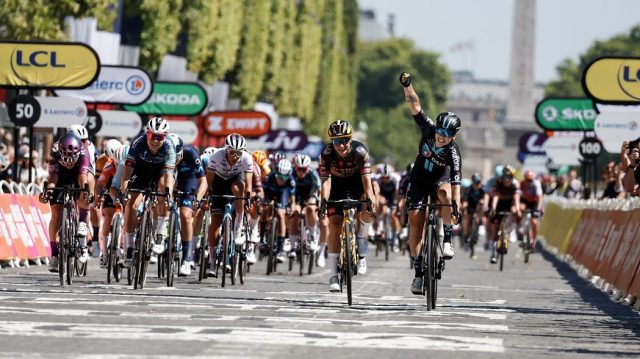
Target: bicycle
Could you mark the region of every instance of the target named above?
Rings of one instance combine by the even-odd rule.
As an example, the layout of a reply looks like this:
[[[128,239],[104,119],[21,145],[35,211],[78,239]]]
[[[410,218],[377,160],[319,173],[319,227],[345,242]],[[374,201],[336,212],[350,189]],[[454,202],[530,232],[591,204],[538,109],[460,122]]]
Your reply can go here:
[[[111,221],[109,239],[106,245],[107,253],[105,254],[107,257],[107,283],[110,284],[112,275],[116,282],[120,281],[122,273],[122,264],[120,258],[120,238],[123,221],[123,217],[121,211],[121,205],[117,202],[115,205],[115,211]],[[108,195],[108,189],[100,195],[104,196]]]
[[[208,238],[209,228],[211,224],[211,212],[208,210],[204,210],[204,215],[195,250],[197,263],[198,263],[199,267],[198,281],[202,281],[202,280],[207,278],[206,274],[208,263],[208,255],[209,251]]]
[[[220,240],[215,249],[215,257],[214,266],[216,275],[214,276],[218,277],[219,266],[223,266],[222,275],[221,286],[225,288],[227,269],[230,273],[231,284],[235,285],[236,277],[238,273],[238,254],[236,250],[235,238],[235,234],[232,227],[234,208],[231,201],[240,200],[244,200],[248,201],[248,197],[238,197],[231,195],[209,195],[210,202],[215,198],[222,198],[227,202],[225,205],[221,227]]]
[[[54,187],[48,188],[48,183],[44,182],[43,187],[47,189],[39,195],[41,201],[49,200],[54,190],[62,192],[63,200],[63,211],[61,217],[61,224],[58,233],[58,247],[59,251],[58,258],[58,269],[60,282],[61,286],[67,285],[71,285],[73,281],[74,272],[78,275],[82,273],[86,274],[86,263],[82,265],[78,262],[82,249],[77,235],[78,219],[78,212],[76,208],[76,195],[84,192],[87,196],[87,203],[91,203],[93,200],[89,194],[88,184],[85,184],[84,188],[80,189],[71,185],[60,187]]]
[[[442,279],[442,273],[445,268],[445,260],[442,254],[444,243],[440,241],[440,237],[438,228],[437,209],[444,207],[452,207],[453,213],[457,213],[457,203],[447,204],[441,204],[435,203],[434,197],[430,196],[430,200],[428,204],[419,203],[418,209],[423,210],[427,210],[427,219],[423,231],[422,248],[421,252],[423,259],[422,265],[423,277],[423,293],[426,298],[428,311],[436,309],[438,280]]]
[[[472,216],[471,220],[470,231],[468,239],[468,243],[470,252],[470,258],[474,259],[475,253],[475,246],[477,243],[479,235],[479,229],[480,223],[479,216],[475,210],[471,215]]]
[[[343,292],[343,286],[346,286],[347,292],[348,305],[352,306],[352,276],[357,275],[357,266],[358,254],[356,236],[356,225],[355,216],[356,208],[359,204],[364,203],[370,208],[371,204],[366,200],[355,200],[347,198],[340,200],[326,200],[327,205],[337,205],[342,207],[343,211],[343,220],[340,238],[341,245],[338,260],[338,276],[340,288],[340,292]]]
[[[509,244],[509,236],[511,227],[510,224],[510,220],[511,212],[505,211],[496,212],[496,216],[497,215],[502,217],[499,227],[498,235],[497,248],[497,253],[499,257],[499,270],[503,272],[504,256],[507,252]]]
[[[533,252],[534,249],[532,245],[531,230],[531,221],[533,216],[539,212],[536,210],[526,209],[524,212],[524,217],[519,230],[523,236],[522,238],[523,254],[524,263],[528,263],[531,252]]]
[[[276,271],[277,266],[277,262],[276,253],[275,254],[279,221],[277,216],[275,212],[275,200],[271,200],[267,205],[270,212],[267,216],[267,218],[271,217],[271,224],[269,232],[263,234],[267,236],[266,243],[268,253],[267,257],[268,259],[266,272],[267,276]]]
[[[299,275],[302,277],[305,269],[305,256],[309,254],[308,263],[308,274],[312,273],[313,264],[315,255],[315,252],[310,251],[309,246],[310,238],[311,236],[309,228],[306,228],[306,221],[304,213],[304,206],[299,216],[300,217],[299,224],[300,234],[298,250],[297,251],[297,258],[299,262]],[[289,260],[289,271],[292,271],[293,267],[294,259],[290,257]]]

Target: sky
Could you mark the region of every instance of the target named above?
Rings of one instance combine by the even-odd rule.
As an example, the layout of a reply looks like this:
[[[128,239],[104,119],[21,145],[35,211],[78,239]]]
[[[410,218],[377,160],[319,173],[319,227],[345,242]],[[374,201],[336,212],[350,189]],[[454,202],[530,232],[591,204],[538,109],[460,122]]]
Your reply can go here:
[[[388,14],[395,14],[395,36],[410,38],[422,49],[440,52],[442,61],[452,70],[472,70],[476,79],[508,80],[511,40],[512,17],[515,0],[358,0],[360,9],[375,9],[377,22],[386,27]],[[556,78],[555,67],[568,57],[574,60],[597,40],[605,40],[615,35],[626,33],[635,25],[640,23],[640,0],[537,0],[536,19],[534,79],[539,82],[547,82]],[[463,51],[450,51],[458,44],[466,44]]]

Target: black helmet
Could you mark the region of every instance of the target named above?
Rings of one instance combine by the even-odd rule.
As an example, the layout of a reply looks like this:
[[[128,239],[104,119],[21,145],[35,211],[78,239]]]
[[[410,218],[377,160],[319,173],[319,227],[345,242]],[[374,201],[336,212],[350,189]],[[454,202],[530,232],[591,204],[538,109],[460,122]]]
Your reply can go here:
[[[508,165],[507,165],[503,167],[502,172],[502,176],[504,177],[508,177],[512,178],[514,175],[514,170],[512,166]]]
[[[330,124],[328,131],[328,136],[331,138],[347,137],[351,137],[353,130],[351,125],[349,122],[342,120],[337,120]]]
[[[471,179],[473,184],[481,183],[482,181],[482,176],[478,173],[474,173]]]
[[[446,137],[452,137],[456,135],[459,131],[461,127],[461,121],[459,117],[455,114],[451,112],[444,112],[439,114],[436,120],[436,132],[437,132]]]

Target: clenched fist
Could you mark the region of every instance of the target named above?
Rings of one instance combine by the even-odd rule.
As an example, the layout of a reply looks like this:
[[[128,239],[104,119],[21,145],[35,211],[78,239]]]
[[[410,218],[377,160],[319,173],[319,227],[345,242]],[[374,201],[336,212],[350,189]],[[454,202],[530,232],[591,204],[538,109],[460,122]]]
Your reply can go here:
[[[409,87],[411,84],[411,76],[410,74],[406,72],[402,72],[399,78],[400,83],[405,87]]]

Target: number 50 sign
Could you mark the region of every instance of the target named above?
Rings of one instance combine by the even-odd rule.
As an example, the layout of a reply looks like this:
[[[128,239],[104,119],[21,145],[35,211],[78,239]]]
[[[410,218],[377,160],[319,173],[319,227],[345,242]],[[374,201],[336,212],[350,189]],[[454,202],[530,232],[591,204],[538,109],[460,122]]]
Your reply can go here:
[[[9,105],[9,116],[16,126],[21,127],[67,127],[73,124],[82,124],[85,120],[87,113],[86,106],[83,101],[72,98],[50,97],[35,97],[24,95],[19,95],[12,100]]]

